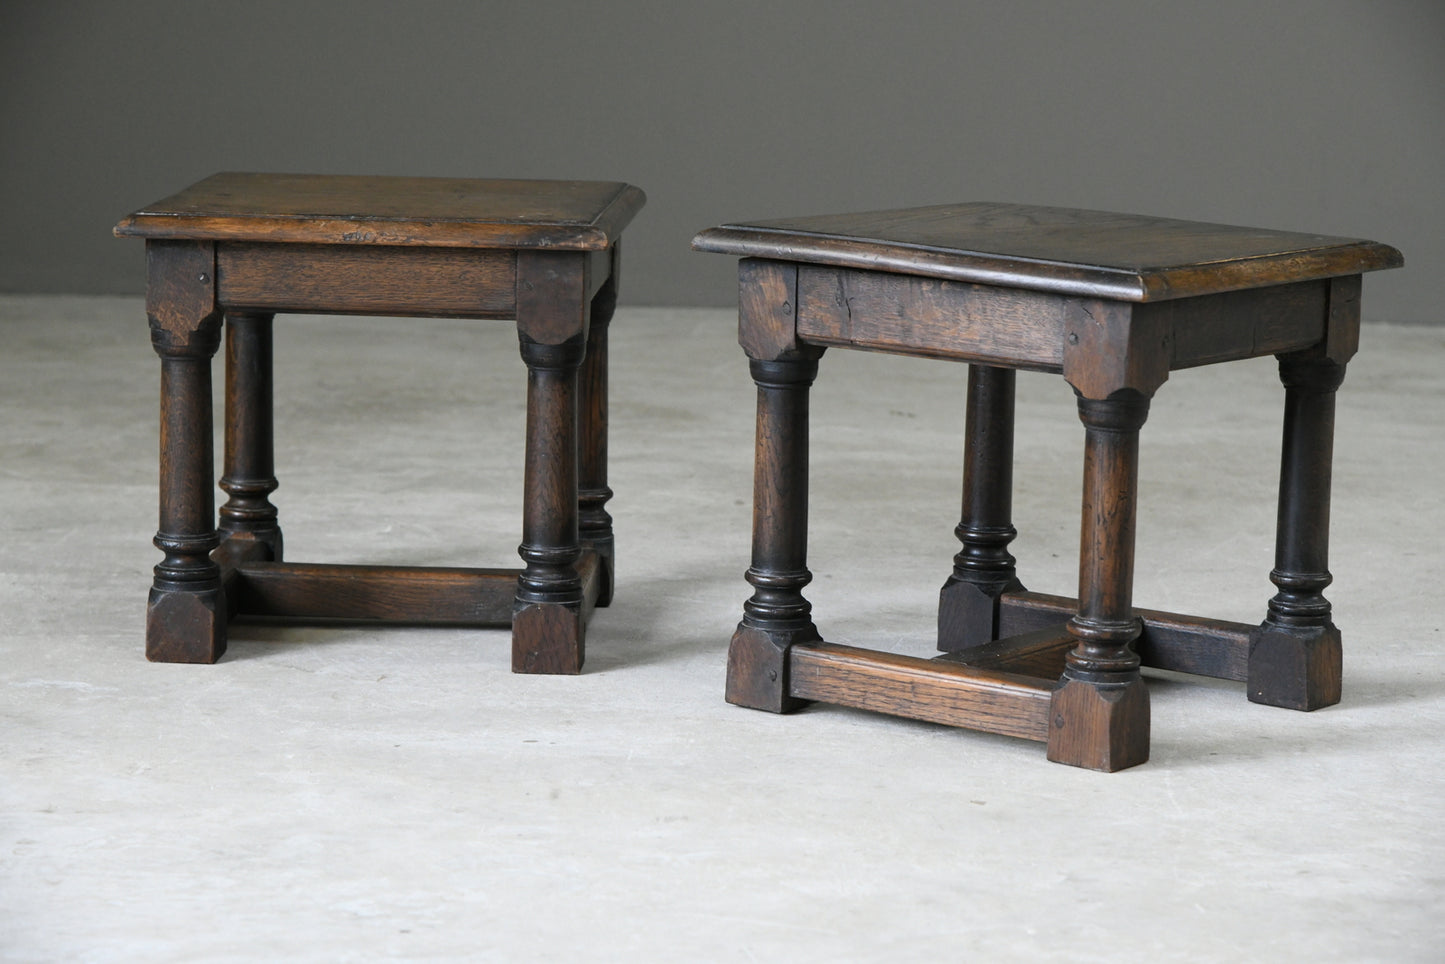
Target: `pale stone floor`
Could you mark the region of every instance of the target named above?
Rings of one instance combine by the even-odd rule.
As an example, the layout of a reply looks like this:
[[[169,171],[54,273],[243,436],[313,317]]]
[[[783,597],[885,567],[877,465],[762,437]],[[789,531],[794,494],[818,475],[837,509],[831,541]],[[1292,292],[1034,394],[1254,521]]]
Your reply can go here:
[[[1238,684],[1154,677],[1152,761],[1111,776],[1046,763],[1041,745],[830,707],[779,718],[722,701],[725,647],[747,592],[754,393],[728,310],[621,309],[614,325],[612,472],[620,570],[616,603],[593,619],[582,677],[512,676],[505,631],[240,626],[217,666],[148,665],[142,654],[144,599],[154,562],[157,373],[139,298],[0,297],[0,715],[0,958],[9,961],[697,960],[1438,961],[1445,958],[1445,638],[1440,607],[1445,329],[1368,324],[1339,400],[1330,596],[1346,642],[1344,703],[1309,715],[1253,705]],[[524,370],[508,323],[288,317],[277,321],[278,495],[291,560],[512,566],[519,537]],[[812,601],[829,640],[929,655],[935,597],[955,552],[964,367],[834,350],[825,359],[813,399]],[[1269,593],[1281,389],[1268,359],[1176,373],[1160,391],[1143,433],[1137,605],[1257,622]],[[1074,588],[1082,431],[1061,378],[1020,375],[1014,549],[1029,588],[1069,594]]]

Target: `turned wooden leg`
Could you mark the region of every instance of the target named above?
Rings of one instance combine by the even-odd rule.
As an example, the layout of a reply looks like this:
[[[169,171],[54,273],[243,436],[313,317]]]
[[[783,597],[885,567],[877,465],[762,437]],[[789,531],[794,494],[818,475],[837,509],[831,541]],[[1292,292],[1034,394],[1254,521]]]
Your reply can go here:
[[[1250,701],[1300,710],[1311,710],[1339,702],[1341,693],[1342,659],[1341,635],[1331,620],[1331,605],[1322,592],[1333,580],[1328,568],[1328,548],[1335,393],[1345,376],[1344,364],[1303,354],[1279,356],[1280,376],[1286,391],[1275,560],[1270,578],[1279,591],[1269,602],[1267,617],[1251,636],[1247,688]]]
[[[523,541],[518,551],[526,567],[519,577],[513,621],[513,672],[579,674],[584,658],[583,586],[574,565],[579,558],[577,405],[578,370],[584,354],[582,338],[558,345],[539,344],[523,336],[520,349],[528,370]]]
[[[147,611],[146,658],[164,662],[214,663],[226,649],[226,616],[219,567],[210,557],[218,543],[214,512],[211,360],[220,344],[221,318],[214,302],[214,255],[211,246],[188,242],[147,242],[148,282],[147,306],[152,344],[161,361],[159,527],[153,543],[165,554],[155,570]]]
[[[274,475],[272,343],[272,315],[264,313],[230,312],[226,316],[226,356],[224,469],[219,485],[230,497],[219,511],[219,528],[224,553],[233,557],[277,561],[283,558],[283,541],[276,508],[267,497],[279,486]]]
[[[812,579],[806,565],[808,492],[808,393],[817,373],[817,360],[811,359],[750,362],[751,374],[757,385],[757,410],[752,557],[746,579],[755,589],[729,647],[726,692],[728,703],[777,712],[787,712],[805,705],[805,701],[789,697],[788,650],[795,643],[820,639],[811,619],[811,605],[800,592]]]
[[[1142,632],[1142,624],[1132,611],[1132,593],[1137,487],[1138,433],[1148,415],[1149,398],[1136,390],[1123,389],[1100,401],[1079,396],[1078,410],[1086,431],[1078,612],[1067,625],[1078,644],[1068,655],[1065,670],[1052,699],[1047,754],[1050,760],[1097,770],[1114,771],[1146,762],[1149,750],[1149,699],[1139,671],[1140,659],[1129,646]]]
[[[613,520],[605,505],[614,493],[607,484],[608,438],[608,329],[616,304],[616,268],[593,300],[587,349],[579,375],[579,536],[581,543],[595,550],[599,556],[600,583],[596,606],[608,606],[613,594],[615,577]]]
[[[1009,369],[969,365],[961,520],[954,532],[963,546],[954,559],[953,573],[941,589],[938,617],[938,649],[955,652],[998,639],[999,596],[1023,588],[1016,577],[1015,560],[1007,548],[1017,534],[1011,522],[1015,372]]]

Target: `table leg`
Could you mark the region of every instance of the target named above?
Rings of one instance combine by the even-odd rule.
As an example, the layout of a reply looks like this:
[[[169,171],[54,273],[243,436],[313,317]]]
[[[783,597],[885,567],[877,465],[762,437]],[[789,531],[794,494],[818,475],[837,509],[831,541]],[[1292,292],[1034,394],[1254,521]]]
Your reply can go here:
[[[963,548],[954,558],[953,572],[940,591],[937,648],[953,653],[998,639],[999,596],[1024,589],[1016,577],[1015,559],[1007,549],[1017,534],[1011,520],[1015,379],[1014,370],[978,365],[969,365],[961,520],[954,531]]]
[[[282,561],[283,541],[276,508],[267,498],[278,486],[274,471],[272,315],[268,313],[228,312],[225,319],[226,345],[224,470],[219,485],[230,497],[219,511],[221,541],[227,553],[253,560]]]
[[[218,544],[214,508],[211,360],[220,345],[221,315],[214,302],[214,254],[211,246],[186,242],[149,242],[147,246],[148,275],[147,308],[152,344],[161,361],[159,527],[153,542],[165,555],[155,569],[147,610],[146,655],[151,661],[214,663],[226,649],[226,615],[219,567],[210,557]]]
[[[727,702],[778,713],[800,708],[806,702],[789,696],[788,649],[795,643],[820,639],[811,617],[811,605],[800,592],[813,578],[806,566],[808,494],[808,397],[819,366],[814,358],[765,361],[751,360],[750,370],[757,387],[757,414],[752,548],[752,562],[745,579],[755,588],[729,646],[726,692]]]
[[[1251,636],[1247,688],[1250,701],[1300,710],[1310,710],[1338,703],[1341,694],[1342,656],[1341,636],[1331,619],[1331,605],[1322,592],[1333,580],[1328,568],[1328,547],[1335,394],[1345,375],[1345,364],[1305,354],[1279,356],[1280,376],[1286,390],[1275,562],[1270,578],[1279,591],[1269,602],[1267,617]]]
[[[523,539],[519,552],[526,566],[519,578],[513,622],[513,672],[579,674],[584,658],[583,586],[575,567],[580,555],[578,511],[578,371],[584,355],[584,340],[580,337],[555,346],[521,338],[521,352],[528,369]]]
[[[1149,749],[1149,698],[1139,671],[1140,660],[1130,645],[1140,634],[1143,626],[1131,609],[1137,491],[1138,434],[1148,415],[1149,397],[1133,389],[1123,389],[1100,401],[1079,396],[1078,408],[1086,433],[1078,611],[1067,627],[1077,641],[1052,699],[1047,754],[1052,761],[1112,772],[1147,761]]]
[[[600,569],[600,584],[596,606],[607,606],[612,598],[615,579],[615,543],[611,516],[605,506],[614,493],[607,484],[608,440],[608,333],[617,298],[615,257],[613,272],[593,299],[586,352],[579,375],[579,536],[581,543],[597,552]]]

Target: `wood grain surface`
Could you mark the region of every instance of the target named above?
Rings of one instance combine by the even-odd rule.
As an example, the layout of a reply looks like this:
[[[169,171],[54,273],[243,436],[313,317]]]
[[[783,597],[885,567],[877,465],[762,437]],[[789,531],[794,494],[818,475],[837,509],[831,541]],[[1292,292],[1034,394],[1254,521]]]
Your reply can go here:
[[[225,172],[216,174],[132,214],[114,228],[117,236],[335,244],[426,245],[457,247],[607,249],[646,201],[643,191],[621,182],[427,178]]]
[[[1372,241],[1117,213],[997,203],[978,202],[727,224],[701,232],[692,243],[697,250],[752,257],[859,268],[1135,302],[1153,301],[1352,274],[1402,265],[1403,259],[1396,249]]]

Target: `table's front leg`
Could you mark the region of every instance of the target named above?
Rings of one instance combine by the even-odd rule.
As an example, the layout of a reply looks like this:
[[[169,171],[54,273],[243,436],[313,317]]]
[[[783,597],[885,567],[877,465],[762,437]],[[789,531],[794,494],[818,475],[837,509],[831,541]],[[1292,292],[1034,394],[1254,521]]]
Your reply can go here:
[[[751,362],[750,369],[757,388],[757,416],[751,565],[745,577],[754,590],[729,646],[726,693],[728,703],[783,713],[805,704],[789,695],[788,650],[795,643],[820,639],[811,618],[811,605],[801,593],[812,577],[806,565],[808,508],[808,392],[817,373],[816,358]]]
[[[513,672],[546,673],[578,673],[584,658],[583,586],[575,567],[580,555],[577,500],[577,376],[583,346],[545,346],[523,341],[522,354],[528,366],[527,417],[524,481],[523,540],[518,551],[526,567],[519,577],[513,625]]]
[[[807,567],[809,460],[809,395],[824,349],[801,341],[798,336],[798,267],[792,263],[744,260],[739,264],[739,341],[749,359],[750,371],[757,388],[757,407],[751,564],[745,577],[754,590],[729,645],[725,695],[729,703],[774,712],[789,712],[807,703],[790,695],[789,652],[793,645],[821,639],[811,619],[811,605],[801,591],[813,578]]]
[[[154,543],[165,555],[156,567],[147,610],[146,655],[151,661],[214,663],[226,649],[226,611],[220,568],[210,557],[218,544],[214,505],[211,361],[221,342],[221,314],[215,302],[215,256],[211,244],[152,241],[147,244],[148,277],[147,310],[152,344],[161,360],[159,526]]]
[[[1149,698],[1139,670],[1140,659],[1130,646],[1143,629],[1131,606],[1137,494],[1138,434],[1148,415],[1149,397],[1133,389],[1122,389],[1101,400],[1078,397],[1078,411],[1086,430],[1079,583],[1079,609],[1067,627],[1078,643],[1067,657],[1066,668],[1052,699],[1047,754],[1050,760],[1098,770],[1114,771],[1147,762],[1149,750]]]
[[[528,369],[523,535],[519,553],[526,567],[519,577],[513,619],[513,671],[523,673],[579,674],[585,657],[584,586],[575,566],[580,558],[578,474],[578,374],[586,352],[590,306],[585,256],[568,252],[529,251],[518,254],[517,322],[521,355]]]

